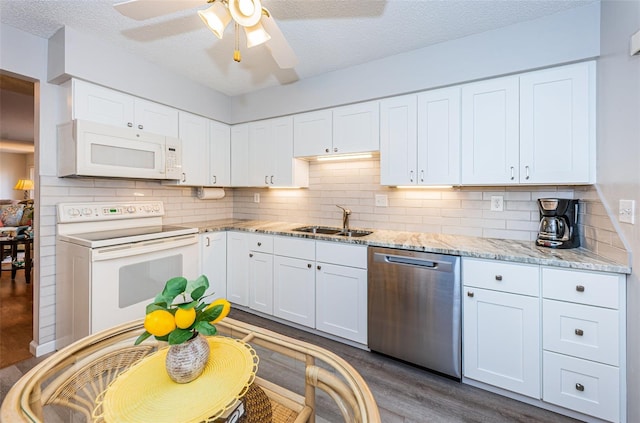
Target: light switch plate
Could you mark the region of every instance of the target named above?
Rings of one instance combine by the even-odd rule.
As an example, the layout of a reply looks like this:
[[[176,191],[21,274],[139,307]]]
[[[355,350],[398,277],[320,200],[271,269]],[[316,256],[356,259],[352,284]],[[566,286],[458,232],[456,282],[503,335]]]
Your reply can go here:
[[[500,212],[504,210],[503,196],[491,196],[491,203],[490,210],[493,211],[498,211]]]
[[[388,196],[386,195],[375,195],[375,206],[378,207],[388,207]]]
[[[622,198],[619,202],[619,221],[621,222],[633,224],[635,223],[635,200],[622,200]]]
[[[260,194],[258,193],[254,193],[254,203],[260,203]]]

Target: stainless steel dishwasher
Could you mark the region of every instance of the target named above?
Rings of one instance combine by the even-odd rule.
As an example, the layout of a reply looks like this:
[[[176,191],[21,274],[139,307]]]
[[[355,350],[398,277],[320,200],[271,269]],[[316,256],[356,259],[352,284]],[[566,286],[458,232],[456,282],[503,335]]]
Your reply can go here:
[[[370,349],[458,379],[461,379],[461,335],[460,260],[458,256],[443,255],[387,248],[370,247],[368,251],[368,345]]]

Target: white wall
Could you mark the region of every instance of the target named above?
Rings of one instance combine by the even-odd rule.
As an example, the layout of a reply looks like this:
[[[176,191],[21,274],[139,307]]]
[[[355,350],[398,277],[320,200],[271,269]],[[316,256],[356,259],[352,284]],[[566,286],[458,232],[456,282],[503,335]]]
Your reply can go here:
[[[599,32],[600,10],[598,1],[584,6],[550,16],[443,43],[307,79],[290,84],[232,98],[232,113],[233,123],[242,122],[389,96],[538,68],[599,56]]]
[[[155,65],[125,51],[86,34],[82,34],[72,28],[63,27],[49,40],[49,67],[48,80],[60,83],[72,77],[79,78],[200,115],[226,123],[230,122],[230,98],[223,94],[203,86]]]
[[[23,179],[28,177],[27,168],[27,155],[23,154],[9,153],[4,153],[0,152],[0,199],[13,199],[22,200],[24,196],[24,191],[17,191],[13,189],[18,179]]]
[[[640,269],[640,215],[638,211],[640,201],[640,56],[629,57],[629,40],[631,35],[640,29],[640,1],[616,1],[608,0],[602,2],[601,56],[598,62],[598,170],[598,186],[604,197],[604,202],[615,214],[618,210],[618,199],[631,199],[636,201],[636,225],[619,223],[621,233],[632,249],[632,266],[634,270],[627,280],[627,326],[627,351],[628,369],[627,373],[628,393],[628,422],[640,422],[640,276],[637,269]]]

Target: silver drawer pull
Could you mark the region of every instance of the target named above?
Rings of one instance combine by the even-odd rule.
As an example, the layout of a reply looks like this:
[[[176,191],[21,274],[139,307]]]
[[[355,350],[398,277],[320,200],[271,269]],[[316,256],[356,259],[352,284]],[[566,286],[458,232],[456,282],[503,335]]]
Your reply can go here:
[[[577,285],[576,287],[576,291],[579,292],[583,292],[585,291],[585,287],[581,285]]]
[[[584,387],[582,384],[578,383],[576,383],[575,387],[577,391],[583,392],[585,388]]]
[[[467,294],[468,297],[474,297],[474,292],[470,291],[468,291]]]
[[[574,331],[577,336],[583,336],[584,334],[583,330],[579,329],[575,329],[575,331]]]
[[[495,275],[495,280],[498,281],[502,281],[503,278],[502,275]]]

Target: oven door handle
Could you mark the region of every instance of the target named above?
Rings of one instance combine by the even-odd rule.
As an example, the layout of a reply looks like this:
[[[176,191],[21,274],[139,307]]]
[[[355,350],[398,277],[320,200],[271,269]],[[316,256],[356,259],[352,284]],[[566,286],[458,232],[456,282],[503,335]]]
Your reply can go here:
[[[198,242],[198,238],[197,234],[190,234],[181,236],[152,240],[98,248],[92,250],[92,261],[103,261],[160,251],[166,251],[179,248],[184,246],[191,245]]]

